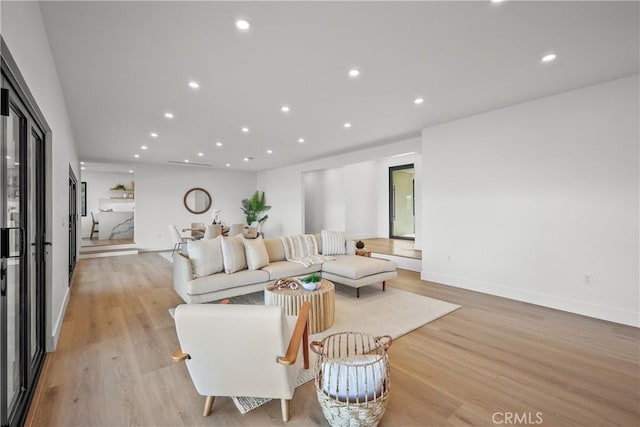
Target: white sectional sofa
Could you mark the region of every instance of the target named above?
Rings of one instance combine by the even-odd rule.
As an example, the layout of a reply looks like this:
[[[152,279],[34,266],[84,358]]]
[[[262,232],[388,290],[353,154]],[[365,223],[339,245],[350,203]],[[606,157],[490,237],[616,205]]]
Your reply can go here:
[[[268,264],[258,269],[251,270],[246,268],[229,274],[224,271],[198,277],[189,257],[183,253],[175,253],[173,261],[173,285],[175,290],[186,303],[203,303],[259,291],[263,289],[268,283],[284,277],[300,276],[319,271],[322,277],[333,282],[354,287],[359,298],[359,287],[380,283],[384,291],[385,281],[397,277],[396,267],[394,263],[383,259],[356,256],[352,245],[347,245],[347,255],[334,255],[335,259],[306,267],[299,263],[286,261],[284,245],[280,239],[264,239],[264,246],[268,255]],[[319,235],[315,235],[321,253],[322,242]],[[222,262],[214,257],[210,262]]]

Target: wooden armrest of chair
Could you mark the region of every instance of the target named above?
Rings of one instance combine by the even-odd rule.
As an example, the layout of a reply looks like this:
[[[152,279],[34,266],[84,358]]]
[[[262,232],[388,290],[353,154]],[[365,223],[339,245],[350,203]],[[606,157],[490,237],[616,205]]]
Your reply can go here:
[[[180,362],[191,358],[189,354],[185,353],[183,353],[181,347],[177,347],[174,351],[172,355],[172,358],[174,362]]]
[[[308,301],[303,303],[300,309],[294,330],[290,339],[289,345],[285,356],[278,357],[278,363],[285,365],[293,365],[296,361],[298,352],[301,342],[303,346],[304,368],[309,369],[308,338],[308,319],[310,308],[310,304]]]

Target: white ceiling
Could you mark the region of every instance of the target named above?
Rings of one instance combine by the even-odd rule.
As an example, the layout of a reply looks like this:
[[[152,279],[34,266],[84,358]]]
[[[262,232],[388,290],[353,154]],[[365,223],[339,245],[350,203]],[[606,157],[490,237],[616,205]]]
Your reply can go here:
[[[417,135],[424,127],[628,75],[639,73],[639,4],[635,2],[452,2],[71,2],[44,1],[41,8],[82,160],[89,161],[163,163],[183,160],[242,170],[263,170]],[[242,16],[252,23],[251,31],[242,34],[233,23]],[[551,51],[559,56],[552,64],[541,64],[540,58]],[[352,66],[361,70],[360,78],[352,79],[346,74]],[[187,87],[190,79],[202,85],[198,91]],[[412,103],[417,95],[426,99],[420,107]],[[162,117],[167,110],[175,114],[173,121]],[[285,104],[292,108],[286,116],[279,110]],[[153,130],[161,135],[155,140],[148,135]],[[350,130],[342,126],[347,120],[353,124]],[[243,125],[250,128],[248,135],[241,132]],[[255,157],[251,162],[242,162],[245,156]]]

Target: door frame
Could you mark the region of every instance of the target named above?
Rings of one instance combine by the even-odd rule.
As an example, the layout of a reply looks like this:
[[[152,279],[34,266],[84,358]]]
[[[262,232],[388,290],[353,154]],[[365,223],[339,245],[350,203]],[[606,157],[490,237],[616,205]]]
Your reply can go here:
[[[78,253],[77,249],[78,239],[77,228],[79,215],[78,214],[78,196],[79,182],[70,164],[69,167],[69,222],[68,226],[69,230],[69,257],[68,261],[69,273],[69,279],[70,281],[78,259]]]
[[[408,169],[414,169],[414,175],[412,195],[413,201],[414,233],[415,231],[415,164],[413,163],[394,166],[389,167],[388,183],[389,189],[388,197],[389,203],[389,227],[388,231],[390,239],[398,239],[415,241],[415,237],[398,236],[393,234],[394,232],[393,226],[394,218],[394,210],[395,204],[393,182],[393,172]]]
[[[40,167],[37,172],[44,181],[44,188],[38,189],[44,193],[37,196],[43,204],[43,208],[39,213],[39,219],[42,229],[41,241],[38,246],[43,256],[38,258],[42,264],[40,269],[42,294],[37,305],[39,312],[37,327],[41,333],[37,334],[39,351],[33,361],[27,353],[24,369],[28,370],[27,377],[27,388],[24,392],[24,396],[8,421],[10,426],[20,425],[24,422],[35,390],[37,386],[46,355],[46,351],[53,348],[52,341],[48,337],[52,336],[51,316],[52,268],[51,255],[46,247],[51,245],[49,241],[52,228],[53,215],[52,208],[52,151],[51,147],[52,131],[42,112],[39,108],[21,73],[15,60],[11,54],[4,39],[0,34],[0,68],[2,72],[2,77],[12,89],[35,125],[42,133],[42,157]],[[26,219],[26,212],[21,212],[22,219]],[[26,178],[26,170],[24,170],[22,179]],[[28,127],[28,139],[32,128]],[[25,324],[29,324],[29,319]]]

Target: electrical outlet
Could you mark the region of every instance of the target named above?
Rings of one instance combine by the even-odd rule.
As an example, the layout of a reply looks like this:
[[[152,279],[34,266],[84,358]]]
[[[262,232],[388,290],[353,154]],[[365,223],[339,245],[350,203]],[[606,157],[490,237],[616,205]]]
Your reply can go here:
[[[584,273],[583,280],[584,284],[587,285],[592,285],[593,283],[593,276],[589,273]]]

